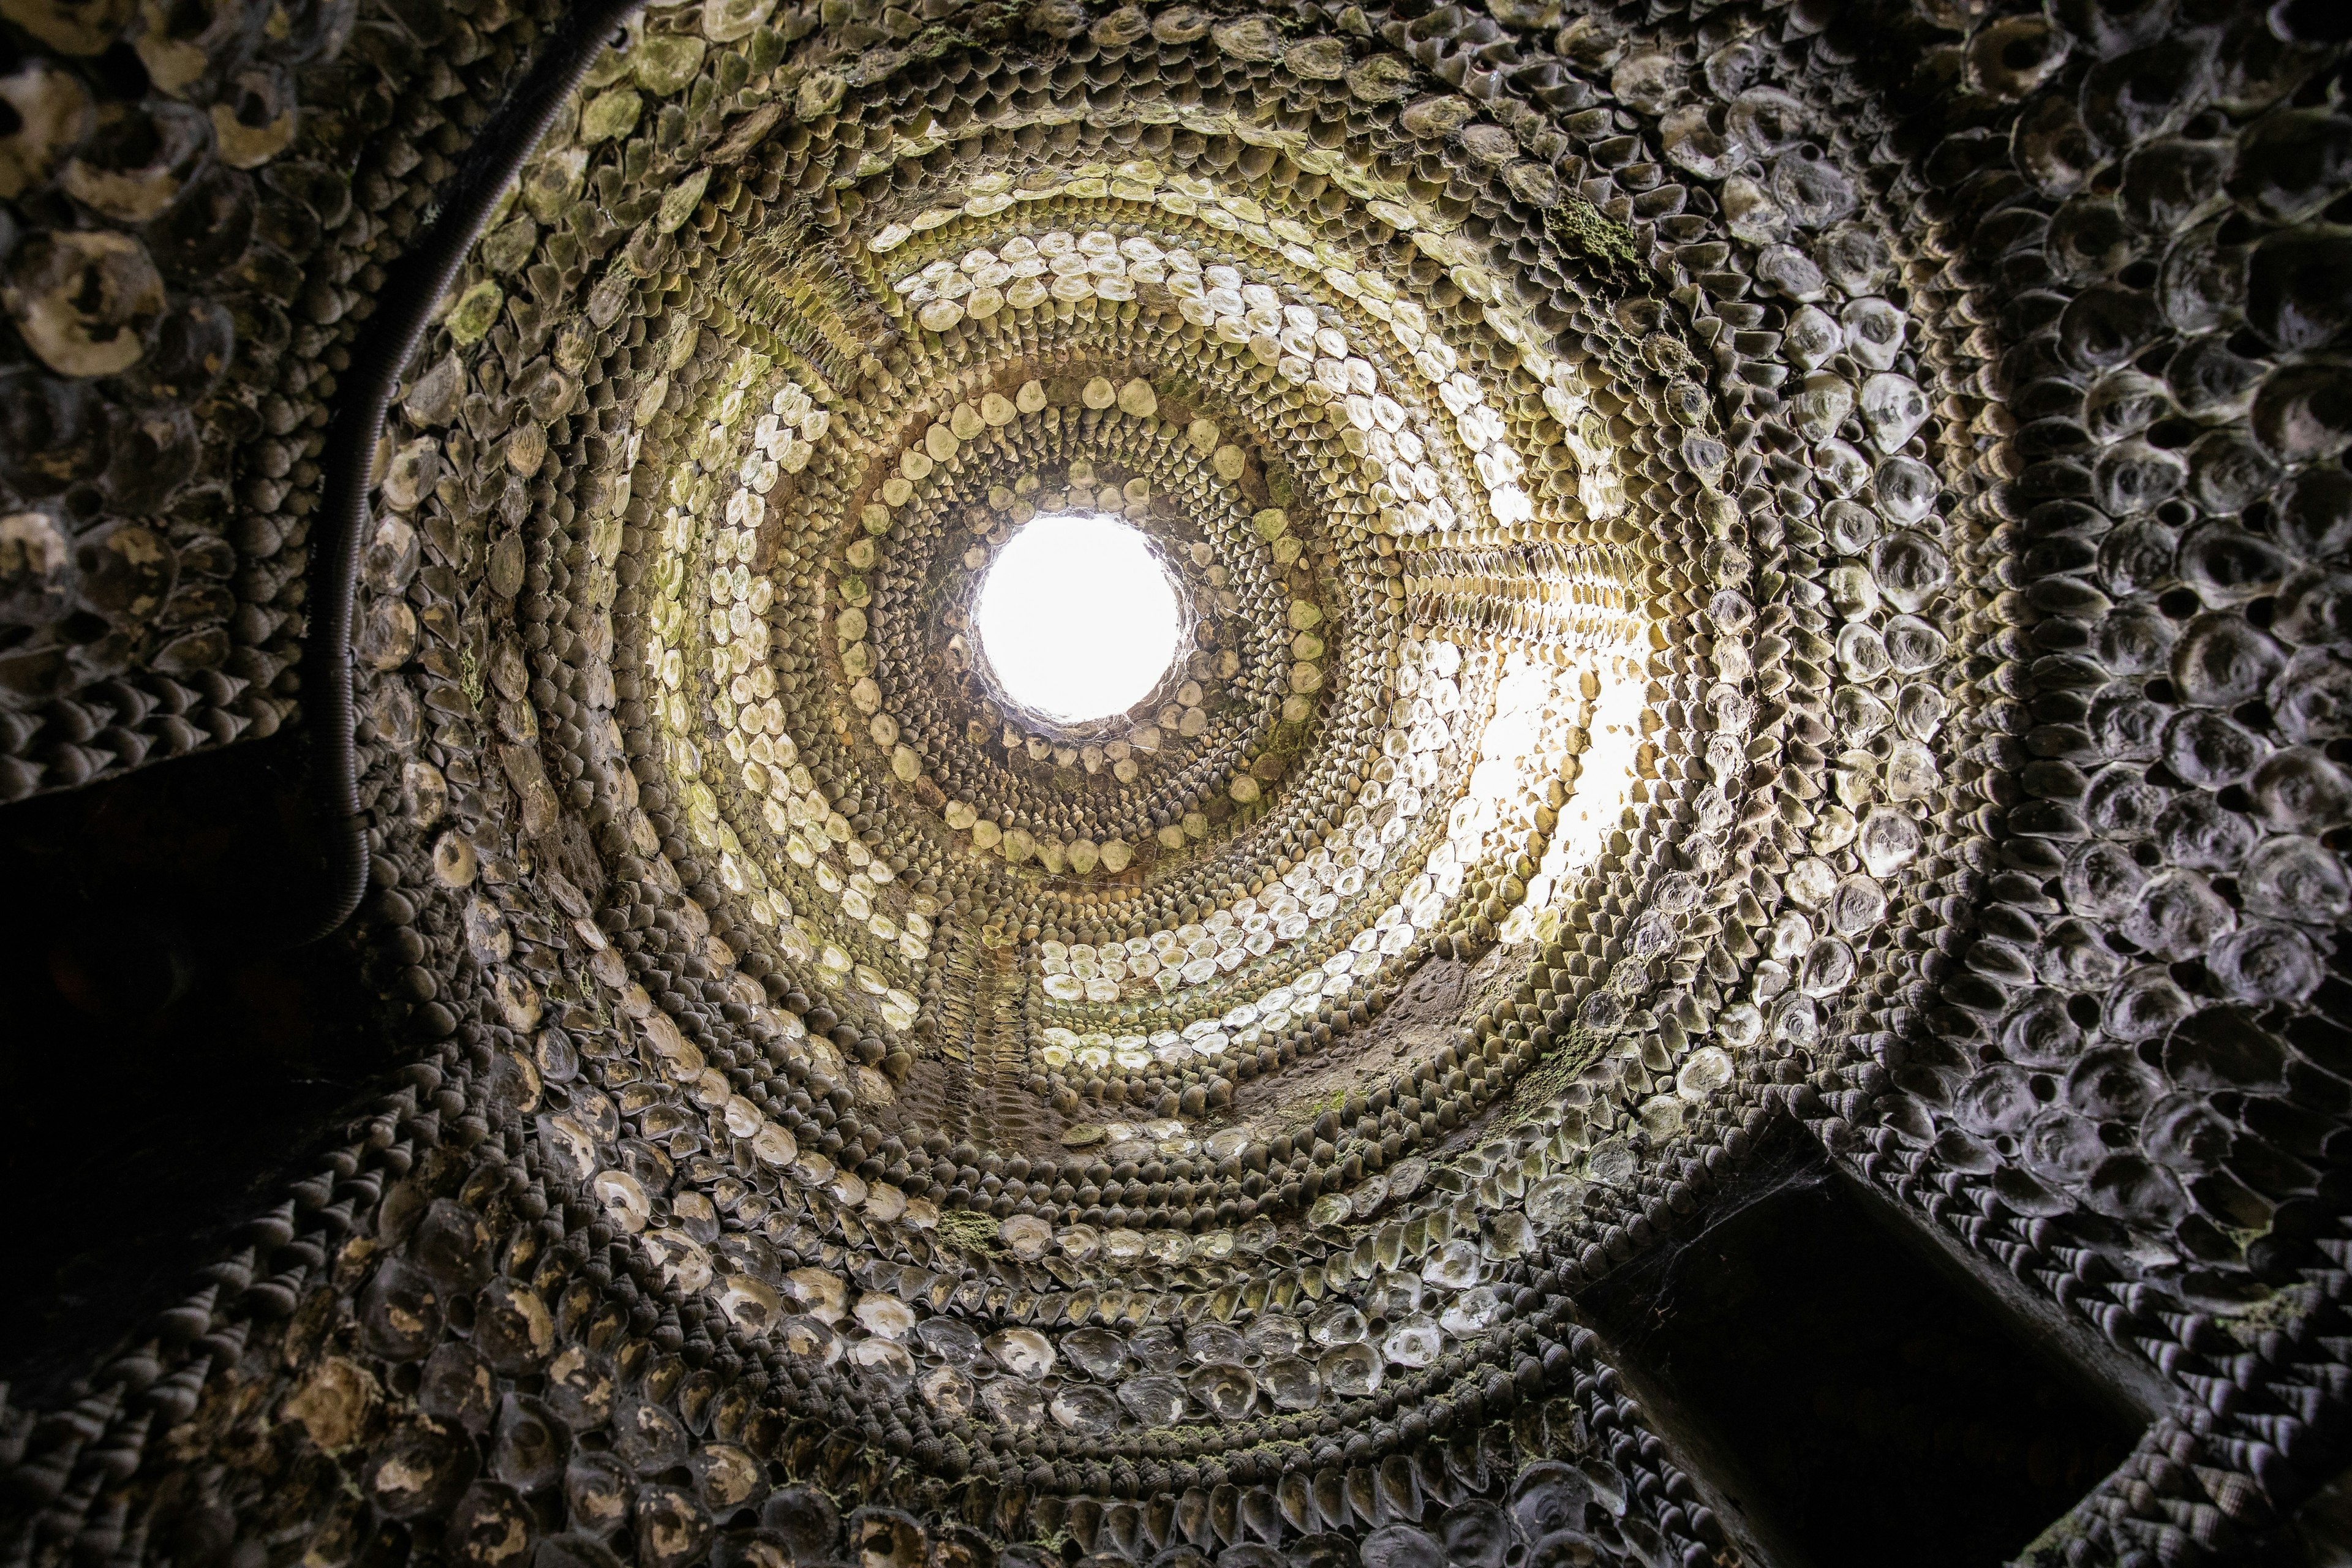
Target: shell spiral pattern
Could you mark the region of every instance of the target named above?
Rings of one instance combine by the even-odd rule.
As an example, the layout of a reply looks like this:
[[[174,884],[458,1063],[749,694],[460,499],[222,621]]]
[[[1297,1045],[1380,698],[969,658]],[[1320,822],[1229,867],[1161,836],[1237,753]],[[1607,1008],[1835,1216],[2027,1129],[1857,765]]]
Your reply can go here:
[[[1727,1564],[1755,1553],[1587,1318],[1590,1291],[1698,1227],[1766,1142],[1791,1135],[2165,1392],[2139,1446],[2032,1550],[2052,1564],[2223,1562],[2263,1538],[2345,1460],[2347,1049],[2337,932],[2352,911],[2352,490],[2344,58],[2319,8],[2104,0],[1302,5],[709,0],[650,5],[616,34],[502,197],[406,373],[372,468],[354,647],[373,888],[356,941],[401,959],[380,1015],[408,1064],[200,1289],[53,1410],[0,1410],[25,1509],[14,1558],[293,1563],[1194,1565]],[[373,292],[561,11],[489,0],[373,0],[340,10],[0,0],[11,46],[0,174],[9,351],[0,365],[0,795],[21,795],[299,721],[305,577],[334,383]],[[1174,661],[1131,709],[1075,724],[1027,710],[995,679],[972,626],[979,583],[1032,520],[1075,510],[1124,519],[1170,574],[1182,623]]]

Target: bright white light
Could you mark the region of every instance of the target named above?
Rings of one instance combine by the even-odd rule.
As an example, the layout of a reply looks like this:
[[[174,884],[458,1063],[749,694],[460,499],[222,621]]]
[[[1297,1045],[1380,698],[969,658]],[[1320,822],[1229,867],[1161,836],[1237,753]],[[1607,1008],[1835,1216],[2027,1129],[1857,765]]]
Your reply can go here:
[[[1560,816],[1557,832],[1564,870],[1581,871],[1599,858],[1611,833],[1617,828],[1632,792],[1642,739],[1641,723],[1645,696],[1643,684],[1629,675],[1601,672],[1601,690],[1593,705],[1575,792]]]
[[[1152,689],[1175,656],[1181,634],[1179,605],[1172,584],[1141,534],[1114,516],[1083,514],[1038,517],[1003,546],[982,585],[973,619],[982,650],[1006,696],[1033,711],[1063,722],[1083,722],[1125,710]]]

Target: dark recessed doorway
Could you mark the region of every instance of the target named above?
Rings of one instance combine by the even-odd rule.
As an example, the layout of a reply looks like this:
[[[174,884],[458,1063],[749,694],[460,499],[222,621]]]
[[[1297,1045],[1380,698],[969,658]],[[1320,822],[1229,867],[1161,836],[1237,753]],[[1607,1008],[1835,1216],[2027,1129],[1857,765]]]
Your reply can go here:
[[[1851,1191],[1808,1136],[1784,1125],[1721,1215],[1706,1229],[1606,1280],[1584,1304],[1621,1363],[1625,1381],[1706,1483],[1725,1527],[1772,1568],[1880,1568],[1895,1543],[1908,1568],[1990,1568],[2012,1559],[2128,1454],[2140,1430],[2128,1407],[2089,1384],[2000,1308],[1887,1230],[1868,1195]]]

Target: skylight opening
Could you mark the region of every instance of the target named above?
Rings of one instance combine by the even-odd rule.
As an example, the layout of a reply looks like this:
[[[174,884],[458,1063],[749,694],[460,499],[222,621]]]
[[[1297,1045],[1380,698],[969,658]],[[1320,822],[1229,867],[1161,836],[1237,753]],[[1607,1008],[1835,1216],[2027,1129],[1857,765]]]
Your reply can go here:
[[[1077,513],[1035,517],[1003,547],[981,585],[973,620],[982,651],[1004,696],[1037,715],[1060,723],[1081,723],[1122,712],[1148,695],[1166,672],[1182,639],[1181,613],[1173,583],[1142,533],[1108,513]]]

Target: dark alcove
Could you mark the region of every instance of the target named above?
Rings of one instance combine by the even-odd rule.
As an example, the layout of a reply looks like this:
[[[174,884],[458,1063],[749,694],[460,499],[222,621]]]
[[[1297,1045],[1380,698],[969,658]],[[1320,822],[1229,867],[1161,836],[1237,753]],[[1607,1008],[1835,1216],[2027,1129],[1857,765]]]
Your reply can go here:
[[[199,1261],[257,1242],[247,1272],[262,1284],[287,1265],[239,1222],[269,1205],[264,1183],[292,1149],[306,1149],[348,1121],[352,1097],[390,1062],[366,1013],[371,995],[399,982],[396,954],[380,953],[360,967],[339,943],[291,947],[288,933],[325,897],[293,740],[286,737],[203,755],[14,807],[0,828],[0,1181],[11,1196],[12,1289],[0,1298],[0,1379],[41,1396],[84,1355],[136,1329],[206,1284],[190,1277]],[[221,1300],[238,1300],[246,1281],[236,1273],[214,1277]]]
[[[1913,1568],[1988,1568],[2014,1557],[2131,1451],[2140,1426],[2127,1405],[2071,1368],[1975,1288],[1889,1232],[1808,1136],[1784,1124],[1752,1181],[1704,1231],[1617,1274],[1586,1300],[1586,1310],[1618,1357],[1627,1385],[1697,1468],[1723,1524],[1752,1558],[1773,1568],[1867,1568],[1885,1562],[1885,1542],[1902,1540]]]

